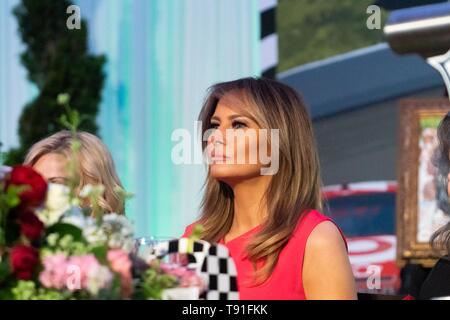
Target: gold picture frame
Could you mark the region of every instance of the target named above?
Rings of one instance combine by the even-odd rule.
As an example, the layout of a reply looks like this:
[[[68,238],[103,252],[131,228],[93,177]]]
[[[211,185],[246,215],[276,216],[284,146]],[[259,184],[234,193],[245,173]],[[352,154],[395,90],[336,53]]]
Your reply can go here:
[[[450,110],[450,103],[448,99],[435,98],[431,99],[405,99],[400,101],[399,110],[399,125],[397,167],[397,180],[398,184],[396,201],[397,223],[397,262],[401,267],[408,263],[416,263],[428,267],[432,267],[441,253],[433,251],[429,243],[431,235],[442,223],[448,216],[443,217],[435,197],[433,202],[433,185],[435,189],[434,171],[431,160],[432,155],[437,144],[436,128],[439,122]],[[434,188],[434,198],[437,192]]]

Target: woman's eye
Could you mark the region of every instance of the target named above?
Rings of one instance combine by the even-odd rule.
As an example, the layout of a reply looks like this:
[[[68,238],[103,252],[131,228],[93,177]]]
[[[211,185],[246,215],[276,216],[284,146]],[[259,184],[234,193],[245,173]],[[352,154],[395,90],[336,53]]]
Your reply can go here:
[[[51,178],[47,181],[50,183],[64,185],[68,185],[68,179],[66,178],[61,178],[57,177],[59,178]]]
[[[233,128],[236,129],[246,128],[248,126],[244,123],[239,121],[235,121],[234,123],[233,121]]]
[[[210,129],[217,129],[219,126],[219,124],[217,123],[211,123],[210,125]]]

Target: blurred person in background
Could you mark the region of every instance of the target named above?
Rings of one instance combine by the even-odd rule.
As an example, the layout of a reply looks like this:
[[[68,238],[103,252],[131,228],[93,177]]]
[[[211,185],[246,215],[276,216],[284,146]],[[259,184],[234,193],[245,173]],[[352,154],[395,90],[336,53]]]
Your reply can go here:
[[[122,185],[116,172],[115,166],[111,155],[108,149],[100,139],[94,135],[87,132],[80,131],[76,133],[76,139],[81,144],[77,156],[77,162],[79,181],[78,192],[82,190],[87,184],[96,185],[100,184],[104,186],[104,192],[99,201],[99,205],[104,212],[124,214],[124,201],[118,190],[122,189]],[[34,144],[27,153],[24,164],[30,166],[43,176],[50,183],[56,183],[66,185],[69,179],[69,160],[72,156],[72,144],[74,139],[71,132],[64,130],[56,133]]]

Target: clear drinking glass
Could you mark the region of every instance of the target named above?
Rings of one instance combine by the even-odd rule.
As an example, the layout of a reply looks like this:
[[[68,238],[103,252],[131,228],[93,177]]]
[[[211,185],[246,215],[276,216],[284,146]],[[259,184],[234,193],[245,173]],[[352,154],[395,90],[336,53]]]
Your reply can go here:
[[[134,244],[134,254],[145,261],[149,261],[149,259],[155,256],[155,249],[157,245],[163,242],[169,242],[167,241],[178,239],[174,237],[161,237],[151,236],[149,237],[144,237],[136,238]],[[186,254],[174,253],[165,255],[162,259],[162,262],[176,266],[184,266],[188,264],[188,258]]]
[[[150,255],[154,255],[155,253],[155,248],[157,244],[175,239],[174,237],[160,237],[150,236],[148,237],[140,237],[135,239],[134,244],[134,254],[139,257],[145,260]]]

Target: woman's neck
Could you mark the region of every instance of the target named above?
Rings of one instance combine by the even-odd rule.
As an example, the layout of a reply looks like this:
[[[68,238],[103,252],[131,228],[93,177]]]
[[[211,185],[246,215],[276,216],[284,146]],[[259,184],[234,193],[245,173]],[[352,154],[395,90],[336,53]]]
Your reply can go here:
[[[241,234],[261,224],[267,216],[267,205],[264,196],[270,182],[270,176],[260,176],[240,181],[232,185],[234,196],[234,216],[232,226],[229,233],[237,234]]]

